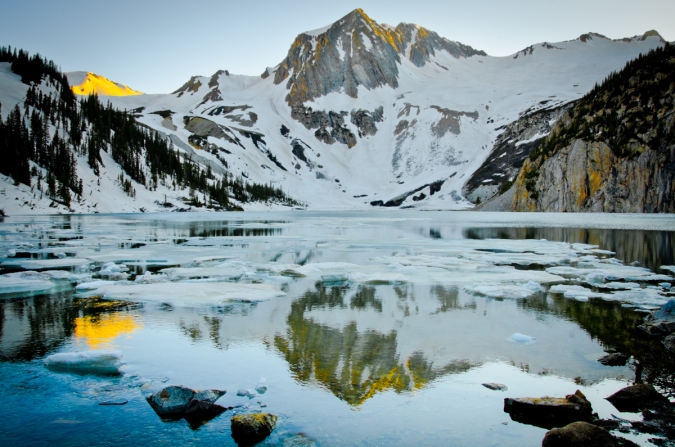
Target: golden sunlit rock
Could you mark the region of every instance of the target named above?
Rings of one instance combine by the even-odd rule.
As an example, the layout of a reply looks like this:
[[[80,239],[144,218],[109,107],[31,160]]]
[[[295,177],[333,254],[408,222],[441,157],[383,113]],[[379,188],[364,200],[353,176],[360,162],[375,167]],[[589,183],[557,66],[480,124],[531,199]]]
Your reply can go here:
[[[73,85],[71,88],[74,93],[78,95],[88,95],[92,94],[112,96],[124,96],[139,95],[143,93],[135,90],[134,90],[125,85],[114,82],[102,76],[89,72],[87,72],[82,82],[77,85]]]

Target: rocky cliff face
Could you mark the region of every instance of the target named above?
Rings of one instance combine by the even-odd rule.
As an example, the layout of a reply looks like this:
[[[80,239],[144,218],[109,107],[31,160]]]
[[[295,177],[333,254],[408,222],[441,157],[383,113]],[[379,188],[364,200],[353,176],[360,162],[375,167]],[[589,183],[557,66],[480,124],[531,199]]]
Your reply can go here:
[[[413,24],[401,24],[396,27],[377,24],[360,9],[356,9],[324,30],[300,34],[293,43],[286,57],[274,72],[274,84],[280,84],[287,80],[288,95],[286,99],[291,105],[303,103],[326,94],[343,90],[348,95],[356,99],[359,85],[369,89],[385,85],[394,88],[398,87],[399,64],[402,56],[408,58],[418,67],[424,66],[437,51],[446,51],[456,58],[486,54],[469,46],[442,38],[433,32]]]
[[[675,212],[675,144],[663,151],[646,150],[634,159],[618,158],[606,143],[575,140],[572,144],[566,147],[547,160],[539,167],[537,176],[528,177],[535,168],[536,164],[527,159],[516,184],[516,192],[512,206],[513,211],[590,212],[613,212],[634,213]],[[535,179],[534,187],[528,190],[527,182]]]
[[[471,176],[462,189],[462,194],[473,203],[483,203],[511,186],[528,156],[552,130],[552,127],[575,103],[568,103],[551,107],[546,107],[533,112],[524,114],[521,118],[503,128],[503,132],[497,137],[492,150],[484,162]]]
[[[530,154],[516,180],[512,211],[606,212],[675,212],[675,67],[675,47],[667,45],[628,63],[622,71],[613,74],[582,99],[557,125],[545,142]]]

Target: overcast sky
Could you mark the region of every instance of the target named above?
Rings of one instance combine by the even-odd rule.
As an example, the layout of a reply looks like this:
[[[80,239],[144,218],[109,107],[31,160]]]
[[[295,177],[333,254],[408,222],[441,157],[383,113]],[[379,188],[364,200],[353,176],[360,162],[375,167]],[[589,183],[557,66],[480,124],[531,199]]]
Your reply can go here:
[[[236,2],[223,0],[86,0],[3,0],[0,9],[0,45],[23,48],[54,60],[65,71],[91,71],[146,93],[166,93],[178,88],[193,75],[210,75],[219,69],[226,69],[233,73],[259,75],[266,67],[279,64],[298,33],[328,25],[360,6],[374,21],[396,25],[401,22],[416,23],[449,39],[459,41],[496,56],[512,54],[534,43],[569,40],[591,30],[613,38],[630,37],[654,28],[668,41],[675,41],[675,0],[460,0],[434,0],[344,1],[336,2],[313,1],[241,0]]]

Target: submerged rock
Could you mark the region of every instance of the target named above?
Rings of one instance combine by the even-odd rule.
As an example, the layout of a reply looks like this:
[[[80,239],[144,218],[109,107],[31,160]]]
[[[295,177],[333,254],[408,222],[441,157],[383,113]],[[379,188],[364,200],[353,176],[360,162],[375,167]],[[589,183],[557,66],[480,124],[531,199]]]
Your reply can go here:
[[[99,403],[98,405],[103,406],[118,406],[125,405],[129,402],[128,401],[127,399],[119,399],[115,400],[112,400],[100,402]]]
[[[598,362],[606,366],[625,366],[625,365],[629,358],[630,357],[626,355],[621,353],[610,353],[598,359]]]
[[[265,378],[261,378],[256,386],[255,390],[260,394],[264,394],[267,390],[266,380]]]
[[[592,405],[578,389],[574,394],[567,395],[565,398],[558,398],[545,396],[540,398],[506,398],[504,401],[504,411],[509,414],[514,421],[546,428],[562,427],[573,422],[582,421],[590,421],[592,417]]]
[[[282,446],[285,447],[314,447],[318,444],[314,440],[308,437],[303,433],[299,433],[291,437],[284,439]]]
[[[214,418],[227,410],[225,407],[205,400],[192,399],[188,405],[184,417],[187,422],[194,426],[200,425]]]
[[[277,416],[269,413],[260,413],[256,414],[243,414],[234,416],[231,420],[232,436],[238,445],[251,445],[259,442],[265,439],[272,431],[276,425],[277,420]]]
[[[667,349],[672,352],[675,352],[675,334],[672,334],[668,336],[663,340],[663,343],[666,348]]]
[[[487,388],[492,390],[499,391],[505,391],[509,389],[506,385],[498,383],[483,383],[482,385]]]
[[[668,399],[661,395],[652,385],[646,384],[639,384],[624,388],[606,398],[615,407],[622,412],[638,412],[643,409],[669,403]]]
[[[604,429],[596,426],[587,422],[578,421],[561,428],[555,428],[546,433],[542,442],[542,447],[616,447],[615,439]]]

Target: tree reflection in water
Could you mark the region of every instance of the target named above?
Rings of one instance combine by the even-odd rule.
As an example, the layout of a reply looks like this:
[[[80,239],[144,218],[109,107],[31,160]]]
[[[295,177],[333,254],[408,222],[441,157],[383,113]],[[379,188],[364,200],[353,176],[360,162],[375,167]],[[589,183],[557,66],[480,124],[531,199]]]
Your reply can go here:
[[[521,300],[517,303],[522,309],[558,316],[574,322],[601,344],[609,352],[619,352],[633,357],[633,368],[636,374],[635,383],[652,383],[666,395],[675,396],[675,359],[658,340],[648,335],[636,327],[643,323],[645,314],[623,307],[620,303],[595,300],[584,302],[568,299],[558,295],[548,295],[548,297]]]
[[[627,264],[635,261],[657,273],[662,265],[673,265],[675,261],[675,232],[663,231],[633,230],[600,229],[558,228],[470,228],[463,231],[464,237],[471,239],[543,239],[554,241],[597,245],[602,249],[616,252],[616,258],[622,260]]]
[[[55,351],[73,337],[80,338],[91,347],[100,347],[102,343],[122,333],[128,333],[140,328],[127,312],[140,307],[136,304],[122,301],[104,300],[98,297],[84,299],[72,297],[72,290],[27,298],[16,298],[9,300],[0,300],[0,361],[29,361],[41,358]]]

